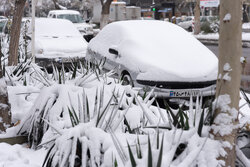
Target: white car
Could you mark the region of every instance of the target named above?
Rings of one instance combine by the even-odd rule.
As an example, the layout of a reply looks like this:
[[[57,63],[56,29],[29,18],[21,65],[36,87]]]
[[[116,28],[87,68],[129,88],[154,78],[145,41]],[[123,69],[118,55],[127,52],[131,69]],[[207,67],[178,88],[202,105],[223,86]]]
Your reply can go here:
[[[0,16],[0,20],[3,19],[8,19],[4,16]]]
[[[51,10],[53,11],[49,11],[48,18],[66,19],[71,21],[76,27],[84,37],[87,41],[88,41],[93,38],[94,33],[92,25],[89,24],[85,22],[82,18],[82,17],[78,11],[70,10]]]
[[[79,59],[84,59],[85,55],[86,55],[87,43],[80,33],[70,21],[61,19],[41,18],[36,18],[35,23],[35,60],[40,66],[51,67],[52,63],[59,66],[63,63],[66,65],[71,63]],[[31,26],[29,25],[27,36],[31,37]],[[29,49],[30,51],[30,44]]]
[[[187,16],[184,21],[183,21],[177,24],[179,25],[179,26],[190,32],[192,32],[193,28],[192,29],[192,25],[194,21],[194,16]]]
[[[215,86],[218,69],[218,58],[207,48],[190,34],[180,27],[171,23],[159,21],[136,20],[138,21],[122,21],[109,24],[102,29],[97,36],[90,41],[87,52],[86,59],[93,62],[106,58],[105,69],[110,70],[115,69],[118,75],[122,78],[124,83],[141,88],[145,91],[147,91],[154,88],[155,94],[159,97],[188,97],[191,95],[196,96],[199,94],[205,96],[212,96],[215,92]]]

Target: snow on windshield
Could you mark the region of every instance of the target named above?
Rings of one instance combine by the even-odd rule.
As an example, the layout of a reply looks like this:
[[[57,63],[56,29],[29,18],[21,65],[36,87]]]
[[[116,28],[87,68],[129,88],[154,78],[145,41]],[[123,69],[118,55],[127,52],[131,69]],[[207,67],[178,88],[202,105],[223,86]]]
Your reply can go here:
[[[56,37],[75,36],[81,36],[81,34],[79,32],[71,22],[67,20],[59,19],[39,18],[41,19],[36,19],[35,24],[36,24],[35,29],[36,36],[46,36],[51,37],[49,36]]]

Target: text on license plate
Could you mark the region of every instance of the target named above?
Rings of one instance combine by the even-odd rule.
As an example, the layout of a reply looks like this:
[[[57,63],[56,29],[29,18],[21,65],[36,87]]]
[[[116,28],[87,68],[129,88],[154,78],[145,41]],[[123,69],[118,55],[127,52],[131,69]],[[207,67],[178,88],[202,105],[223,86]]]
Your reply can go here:
[[[176,91],[170,91],[170,97],[190,97],[191,95],[194,96],[198,96],[200,92],[199,90],[185,91],[187,90],[181,91],[182,90],[178,91],[180,90]]]

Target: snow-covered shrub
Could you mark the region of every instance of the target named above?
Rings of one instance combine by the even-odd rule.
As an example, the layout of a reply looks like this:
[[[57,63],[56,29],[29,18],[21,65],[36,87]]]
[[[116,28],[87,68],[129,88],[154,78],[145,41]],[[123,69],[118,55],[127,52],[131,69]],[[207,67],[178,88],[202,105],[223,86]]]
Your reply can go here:
[[[28,26],[29,20],[27,20],[23,19],[22,22],[20,33],[20,36],[18,50],[18,61],[19,63],[26,62],[31,56],[30,50],[28,53],[28,48],[30,44],[31,40],[30,37],[28,37],[27,33],[28,29],[27,24]],[[5,27],[9,27],[7,32],[4,32],[0,35],[1,47],[3,55],[2,59],[2,63],[7,64],[8,64],[9,49],[10,37],[10,26],[12,21],[10,20],[9,19],[7,24],[10,25]]]
[[[178,110],[174,110],[167,106],[166,110],[156,106],[151,106],[155,101],[154,97],[152,98],[153,91],[142,97],[138,96],[136,91],[129,86],[124,86],[109,77],[112,73],[102,73],[99,67],[90,68],[82,63],[80,66],[72,66],[72,69],[66,72],[65,68],[60,69],[54,68],[52,75],[43,70],[31,63],[23,68],[7,68],[9,82],[15,85],[32,85],[40,88],[40,92],[35,102],[27,116],[21,122],[19,134],[28,134],[30,145],[34,148],[38,148],[42,147],[49,148],[48,153],[44,162],[44,166],[110,166],[134,166],[130,164],[133,160],[138,166],[146,166],[149,162],[153,166],[184,166],[188,164],[191,166],[202,165],[211,163],[218,166],[220,162],[216,160],[217,155],[224,153],[221,145],[213,140],[207,138],[208,134],[208,127],[201,126],[206,120],[206,115],[210,113],[208,109],[201,108],[202,101],[198,98],[196,102],[196,110],[191,106],[187,112],[181,108]],[[205,154],[212,154],[209,158]],[[194,103],[190,100],[190,106]]]
[[[86,115],[93,117],[94,114],[89,112],[94,112],[101,109],[102,105],[106,105],[106,103],[99,99],[104,98],[104,92],[101,91],[103,83],[97,80],[102,76],[94,72],[89,70],[85,70],[82,75],[76,76],[75,74],[65,73],[64,72],[60,74],[57,69],[52,76],[48,74],[44,75],[40,72],[35,71],[36,73],[35,77],[39,78],[40,83],[43,83],[45,87],[41,89],[41,92],[37,99],[28,116],[22,129],[21,133],[25,132],[29,132],[29,138],[33,145],[37,145],[39,144],[44,134],[48,129],[48,124],[54,124],[60,128],[67,128],[72,127],[71,121],[73,117],[70,115],[73,111],[77,111],[77,115],[73,115],[79,117],[79,120],[82,121],[82,119],[87,120]],[[98,108],[92,108],[95,103],[101,103]],[[112,95],[112,92],[105,92],[106,93],[105,97]],[[89,104],[88,100],[91,100],[93,103]],[[90,94],[87,98],[86,94]],[[25,127],[26,125],[31,127]]]
[[[99,128],[97,128],[91,123],[86,123],[80,124],[70,129],[65,129],[61,136],[57,138],[49,150],[43,165],[47,167],[52,166],[80,166],[84,167],[95,166],[95,167],[102,166],[127,166],[125,167],[134,166],[142,167],[149,166],[218,166],[222,163],[215,158],[219,155],[225,153],[220,143],[206,137],[200,138],[195,129],[185,131],[175,128],[171,130],[162,131],[159,133],[152,133],[149,135],[140,135],[121,133],[116,133],[109,131],[106,132]]]

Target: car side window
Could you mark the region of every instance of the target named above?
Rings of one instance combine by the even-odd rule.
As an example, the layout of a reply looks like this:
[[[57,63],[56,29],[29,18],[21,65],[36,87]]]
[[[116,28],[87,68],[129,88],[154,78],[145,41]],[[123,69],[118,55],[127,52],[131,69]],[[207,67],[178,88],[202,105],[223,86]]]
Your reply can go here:
[[[53,15],[52,18],[56,18],[56,15]]]

